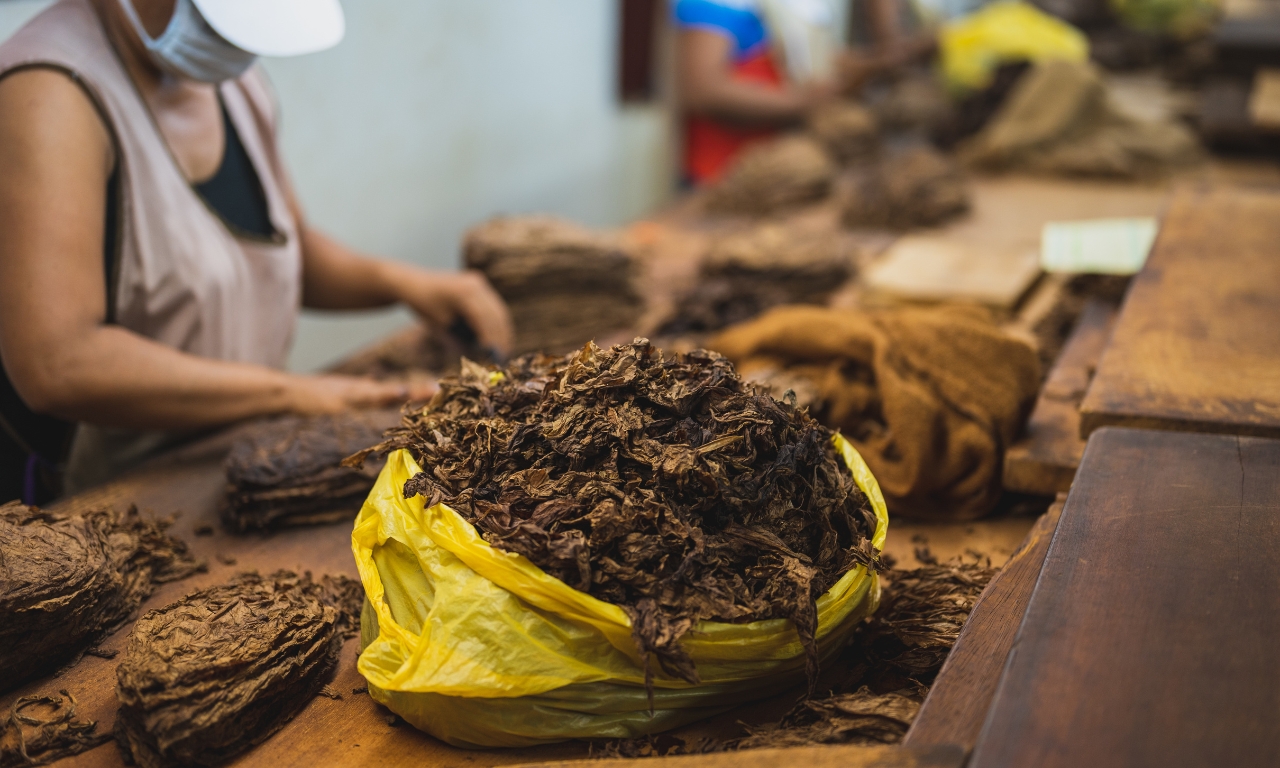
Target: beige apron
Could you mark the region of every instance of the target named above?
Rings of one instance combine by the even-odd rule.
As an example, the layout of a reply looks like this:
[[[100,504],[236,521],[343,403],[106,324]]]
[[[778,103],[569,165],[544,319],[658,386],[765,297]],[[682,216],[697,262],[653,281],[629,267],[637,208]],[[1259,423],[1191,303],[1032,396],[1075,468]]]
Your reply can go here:
[[[106,120],[115,143],[120,181],[119,239],[112,305],[114,322],[130,331],[188,353],[209,358],[283,367],[292,340],[301,294],[301,259],[296,226],[284,194],[285,175],[275,139],[275,112],[272,96],[259,66],[219,87],[226,109],[262,183],[276,237],[268,239],[237,233],[206,205],[183,175],[140,94],[107,37],[101,20],[88,0],[62,0],[40,14],[0,47],[0,74],[35,65],[66,71],[83,85]],[[68,466],[66,489],[71,493],[106,479],[157,449],[172,437],[163,433],[146,433],[81,424],[77,432]]]

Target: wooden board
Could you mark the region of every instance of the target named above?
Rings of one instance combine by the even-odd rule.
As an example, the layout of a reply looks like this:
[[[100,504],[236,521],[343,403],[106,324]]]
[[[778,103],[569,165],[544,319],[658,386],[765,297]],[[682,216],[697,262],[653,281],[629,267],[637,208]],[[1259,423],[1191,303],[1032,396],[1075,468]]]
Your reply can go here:
[[[970,764],[971,768],[1086,766],[1246,766],[1280,764],[1280,641],[1280,441],[1247,437],[1110,428],[1097,431],[1090,440]]]
[[[1030,598],[1063,507],[1065,497],[1061,497],[1038,519],[1021,546],[983,591],[904,741],[904,745],[916,748],[952,744],[971,750],[976,742],[1003,668]]]
[[[864,277],[868,293],[898,300],[918,302],[972,302],[1008,311],[1014,309],[1040,274],[1037,249],[1031,248],[994,249],[975,247],[941,235],[907,235],[896,241]]]
[[[1107,425],[1280,437],[1280,259],[1275,255],[1280,238],[1280,189],[1186,189],[1177,194],[1144,270],[1135,278],[1082,406],[1081,436]]]
[[[965,752],[958,747],[944,746],[917,749],[892,746],[863,747],[859,746],[815,746],[784,749],[764,749],[739,752],[634,759],[630,760],[604,759],[581,761],[560,761],[529,764],[523,768],[608,768],[621,765],[660,766],[664,768],[772,768],[776,766],[806,766],[810,768],[961,768],[964,764]]]
[[[1022,437],[1006,452],[1003,476],[1005,490],[1023,493],[1047,495],[1068,491],[1086,445],[1080,434],[1080,405],[1108,339],[1115,314],[1114,307],[1095,299],[1087,302],[1071,335],[1050,372],[1039,395]]]

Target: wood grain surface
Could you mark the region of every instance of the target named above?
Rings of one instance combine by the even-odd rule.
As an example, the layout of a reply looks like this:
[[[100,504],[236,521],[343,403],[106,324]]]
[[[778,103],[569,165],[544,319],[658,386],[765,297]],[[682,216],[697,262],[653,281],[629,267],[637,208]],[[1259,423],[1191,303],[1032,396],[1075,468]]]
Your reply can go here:
[[[1108,425],[1280,437],[1280,263],[1276,249],[1280,239],[1280,186],[1261,188],[1183,188],[1174,198],[1146,266],[1134,281],[1082,406],[1081,435],[1085,436],[1101,426]]]
[[[904,745],[918,748],[951,744],[970,750],[975,744],[1019,626],[1028,604],[1065,501],[1065,496],[1061,496],[1035,523],[1022,544],[982,593],[904,741]]]
[[[909,748],[894,746],[861,747],[857,746],[816,746],[784,749],[765,749],[728,753],[661,757],[632,760],[602,759],[582,761],[559,761],[528,764],[523,768],[607,768],[620,765],[659,766],[663,768],[771,768],[775,766],[805,766],[809,768],[961,768],[964,764],[965,752],[958,747],[946,746],[923,748]]]
[[[1092,435],[970,764],[971,768],[1086,766],[1259,766],[1280,764],[1280,529],[1280,440],[1105,427]]]
[[[1110,334],[1115,311],[1109,304],[1092,298],[1086,304],[1075,327],[1044,383],[1022,437],[1006,452],[1003,479],[1004,489],[1024,493],[1048,495],[1069,490],[1084,450],[1085,442],[1080,435],[1080,405]]]

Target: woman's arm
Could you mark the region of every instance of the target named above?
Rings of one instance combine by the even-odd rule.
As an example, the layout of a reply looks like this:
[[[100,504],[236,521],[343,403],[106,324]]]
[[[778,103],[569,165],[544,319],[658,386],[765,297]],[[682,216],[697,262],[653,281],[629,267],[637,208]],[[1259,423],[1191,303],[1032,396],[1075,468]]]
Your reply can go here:
[[[51,70],[35,69],[14,74],[0,81],[0,233],[0,357],[16,390],[33,410],[71,420],[136,428],[180,429],[213,426],[249,417],[287,411],[306,413],[331,412],[354,406],[389,404],[406,396],[402,387],[353,378],[296,376],[260,366],[210,360],[183,353],[106,323],[106,288],[102,261],[107,178],[115,161],[108,132],[86,94],[65,75]]]
[[[680,32],[677,45],[679,95],[683,107],[690,112],[708,114],[723,119],[745,123],[777,124],[801,120],[812,107],[835,94],[835,85],[823,83],[789,86],[778,89],[734,78],[732,70],[732,41],[725,35],[701,29],[688,29]]]
[[[305,225],[300,209],[295,204],[295,213],[302,233],[304,306],[320,309],[364,309],[404,303],[437,329],[448,329],[457,317],[464,318],[475,332],[481,344],[505,354],[510,350],[513,334],[511,318],[503,301],[479,272],[433,272],[404,263],[361,255],[320,232]]]

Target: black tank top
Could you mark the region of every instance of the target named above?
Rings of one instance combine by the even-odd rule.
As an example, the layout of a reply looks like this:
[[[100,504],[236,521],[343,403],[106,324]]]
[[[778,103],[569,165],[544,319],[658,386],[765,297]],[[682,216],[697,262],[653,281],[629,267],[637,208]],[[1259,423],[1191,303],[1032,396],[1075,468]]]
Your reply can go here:
[[[0,503],[19,498],[29,504],[43,504],[59,495],[61,468],[67,458],[76,424],[31,411],[13,387],[0,361]],[[269,238],[276,233],[270,221],[265,193],[257,173],[223,104],[221,109],[225,135],[224,155],[214,176],[192,187],[219,218],[234,232]],[[108,297],[107,322],[113,322],[118,247],[120,191],[118,167],[109,177],[104,232],[104,265]]]

